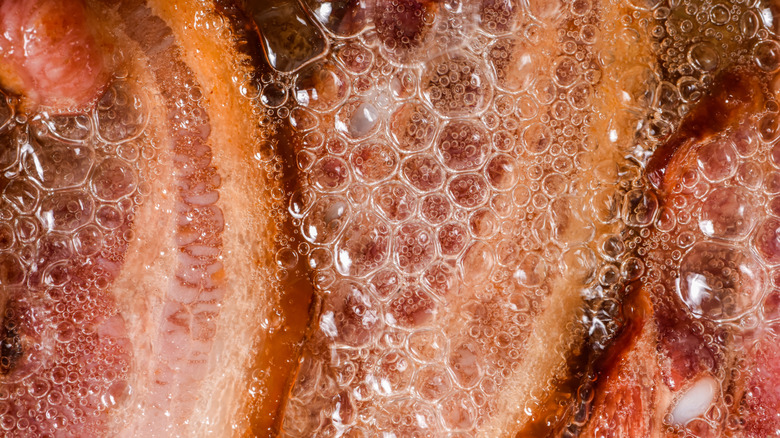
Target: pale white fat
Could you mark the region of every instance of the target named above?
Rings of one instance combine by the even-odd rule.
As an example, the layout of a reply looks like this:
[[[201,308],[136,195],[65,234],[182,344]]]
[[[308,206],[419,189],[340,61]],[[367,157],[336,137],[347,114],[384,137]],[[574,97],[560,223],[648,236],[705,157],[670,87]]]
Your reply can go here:
[[[682,394],[677,400],[671,412],[671,423],[674,425],[684,425],[696,418],[703,416],[709,409],[713,403],[720,388],[719,384],[712,376],[706,376],[699,379]]]

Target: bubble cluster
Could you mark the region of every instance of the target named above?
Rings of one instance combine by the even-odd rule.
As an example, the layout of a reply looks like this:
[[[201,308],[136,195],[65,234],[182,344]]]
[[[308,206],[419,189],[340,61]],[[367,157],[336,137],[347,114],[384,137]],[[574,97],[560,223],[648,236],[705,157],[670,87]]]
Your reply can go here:
[[[52,116],[42,112],[30,118],[14,115],[13,98],[0,94],[0,137],[4,147],[3,175],[0,184],[3,188],[0,200],[0,285],[4,292],[0,315],[2,344],[0,351],[0,426],[3,436],[55,436],[62,430],[75,430],[85,427],[98,431],[106,426],[100,414],[127,398],[130,364],[129,340],[124,337],[124,323],[105,290],[116,276],[129,240],[134,209],[142,197],[141,167],[138,161],[142,151],[152,151],[149,142],[142,134],[148,110],[144,95],[126,80],[115,80],[91,113]]]
[[[291,132],[299,184],[287,198],[287,212],[305,246],[279,248],[276,260],[294,260],[288,265],[279,264],[281,279],[299,263],[312,268],[320,309],[314,321],[315,332],[304,352],[282,426],[289,436],[392,433],[396,436],[466,436],[503,419],[499,400],[512,399],[513,384],[522,374],[534,321],[549,305],[550,297],[569,287],[600,297],[616,293],[623,278],[640,276],[642,267],[628,262],[619,231],[625,216],[642,223],[654,221],[658,203],[639,189],[631,207],[623,206],[627,191],[607,177],[594,178],[589,164],[601,159],[590,144],[594,91],[601,69],[591,48],[597,38],[596,15],[589,2],[559,8],[506,2],[454,5],[398,1],[356,14],[341,3],[328,18],[307,2],[308,19],[319,21],[329,49],[322,59],[313,54],[310,66],[295,52],[287,56],[304,66],[292,73],[281,67],[256,78],[260,94],[253,98],[258,110]],[[613,232],[609,245],[597,239],[596,228]],[[627,161],[618,163],[616,172],[635,172]],[[581,31],[556,33],[555,26],[565,24]],[[543,396],[523,398],[531,410]],[[335,15],[352,17],[341,28]],[[567,345],[554,353],[565,361]]]
[[[537,421],[558,422],[557,414],[535,411],[549,401],[544,394],[517,395],[512,388],[530,371],[524,361],[534,350],[526,342],[562,287],[581,297],[583,303],[566,333],[587,333],[588,348],[604,349],[624,322],[620,301],[628,284],[643,284],[654,306],[678,308],[698,340],[711,331],[713,340],[700,348],[725,356],[722,332],[778,319],[775,278],[780,255],[780,155],[777,104],[772,97],[738,125],[695,140],[685,160],[673,161],[673,184],[659,189],[643,173],[644,167],[727,70],[737,67],[773,78],[780,66],[774,9],[763,2],[705,2],[627,1],[607,5],[585,0],[529,1],[419,2],[399,0],[353,10],[348,2],[306,2],[294,13],[309,24],[316,50],[273,51],[282,62],[255,78],[258,96],[250,95],[262,120],[290,133],[298,182],[287,196],[287,213],[305,245],[279,249],[277,278],[285,278],[297,262],[312,269],[320,309],[286,408],[283,429],[290,436],[376,435],[381,432],[398,436],[470,436],[527,415]],[[578,346],[550,339],[551,355],[565,361]],[[502,417],[506,401],[523,403],[511,420]],[[36,193],[22,186],[13,188],[18,204]],[[586,387],[574,402],[590,403]]]

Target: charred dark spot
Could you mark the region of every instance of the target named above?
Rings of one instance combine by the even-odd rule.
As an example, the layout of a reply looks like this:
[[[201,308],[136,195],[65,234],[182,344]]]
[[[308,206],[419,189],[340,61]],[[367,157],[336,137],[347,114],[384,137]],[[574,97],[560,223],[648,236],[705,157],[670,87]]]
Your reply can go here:
[[[24,351],[21,338],[16,330],[3,327],[0,333],[1,340],[0,341],[0,375],[5,376],[11,373],[22,357]]]
[[[674,171],[678,164],[684,163],[692,156],[691,152],[707,139],[732,130],[744,122],[746,118],[760,109],[764,102],[762,85],[767,79],[761,76],[754,70],[742,67],[737,67],[721,73],[707,92],[684,118],[679,127],[653,154],[646,167],[649,180],[657,188],[662,190],[679,176]]]

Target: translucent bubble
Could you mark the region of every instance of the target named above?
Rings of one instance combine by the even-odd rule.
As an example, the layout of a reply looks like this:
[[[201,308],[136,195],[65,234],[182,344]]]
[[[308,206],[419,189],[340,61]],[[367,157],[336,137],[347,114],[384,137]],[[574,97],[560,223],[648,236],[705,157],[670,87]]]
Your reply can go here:
[[[732,135],[734,146],[738,154],[743,157],[751,157],[757,150],[759,145],[759,141],[758,137],[753,129],[740,129]]]
[[[691,64],[698,69],[704,72],[710,73],[715,71],[720,65],[720,56],[716,48],[710,42],[703,42],[692,45],[688,51],[688,59]]]
[[[131,140],[139,136],[144,129],[146,124],[148,110],[146,106],[145,98],[139,94],[140,90],[130,90],[124,82],[114,82],[99,100],[96,110],[97,131],[103,139],[109,142],[118,143]]]
[[[627,224],[631,226],[649,226],[654,220],[658,211],[658,201],[656,196],[651,192],[646,192],[636,189],[625,194],[623,202],[622,215]]]
[[[552,228],[552,238],[562,246],[572,245],[587,242],[591,240],[595,232],[593,225],[583,220],[579,215],[575,206],[577,201],[572,198],[566,197],[553,200],[550,204],[549,208],[550,224]]]
[[[390,247],[390,238],[391,230],[378,216],[364,212],[354,216],[335,246],[334,251],[336,267],[339,273],[346,276],[351,275],[359,277],[369,274],[385,263],[389,257]]]
[[[373,338],[378,336],[381,322],[376,302],[372,296],[358,283],[346,281],[342,281],[335,284],[331,289],[331,293],[325,297],[319,319],[319,327],[322,332],[336,342],[351,347],[359,347],[365,345]]]
[[[490,140],[488,132],[482,127],[476,123],[468,121],[456,121],[448,124],[443,128],[436,142],[436,150],[445,166],[455,171],[472,170],[480,166],[485,162],[490,146]]]
[[[757,217],[756,204],[750,193],[745,189],[734,187],[722,187],[711,192],[704,200],[700,214],[699,227],[705,235],[732,240],[746,237],[752,229]]]
[[[19,155],[19,142],[17,137],[11,132],[0,132],[0,170],[5,170],[15,164]]]
[[[677,82],[677,87],[679,91],[682,98],[687,102],[694,102],[698,100],[701,96],[702,92],[702,87],[699,81],[691,77],[685,76],[680,78]]]
[[[26,269],[17,255],[9,253],[0,253],[0,285],[7,286],[16,286],[22,284],[24,281],[26,273]]]
[[[630,257],[621,263],[621,276],[624,281],[632,281],[636,280],[640,278],[644,271],[644,264],[641,259],[634,257]]]
[[[267,60],[274,69],[287,73],[295,71],[324,55],[328,48],[328,44],[319,27],[314,24],[298,2],[292,3],[282,3],[272,7],[263,8],[251,6],[249,12],[260,30],[262,45]],[[322,19],[320,15],[314,15]]]
[[[500,191],[512,189],[519,179],[520,174],[520,170],[517,165],[517,160],[506,154],[500,154],[491,158],[485,168],[485,174],[490,185],[495,189]]]
[[[444,183],[445,177],[445,172],[443,168],[433,156],[428,154],[418,154],[410,157],[403,162],[401,167],[403,175],[410,184],[417,189],[423,192],[428,192],[436,190]]]
[[[450,202],[447,197],[440,193],[432,193],[432,194],[425,196],[420,203],[420,209],[421,217],[428,222],[435,225],[444,222],[449,216],[450,212],[452,209]]]
[[[489,193],[488,183],[483,176],[476,174],[466,174],[464,175],[459,175],[452,179],[448,185],[448,191],[456,203],[461,206],[467,208],[475,208],[485,203]]]
[[[553,136],[551,131],[548,126],[540,123],[535,123],[526,128],[522,135],[523,142],[525,149],[532,154],[540,154],[545,152],[550,146],[553,140]]]
[[[520,284],[531,287],[540,286],[544,281],[547,275],[547,263],[541,255],[534,253],[527,253],[521,260],[517,268],[513,274],[513,276]]]
[[[373,53],[362,45],[350,43],[343,46],[336,52],[336,56],[351,73],[358,74],[366,73],[370,68],[373,63]]]
[[[416,74],[410,71],[402,71],[395,75],[391,80],[389,88],[395,98],[400,99],[408,99],[416,94],[417,84],[418,80]]]
[[[773,218],[768,218],[761,223],[758,228],[754,240],[754,246],[756,250],[762,257],[765,261],[772,265],[780,264],[780,220]]]
[[[527,4],[529,10],[533,16],[542,21],[551,22],[561,18],[563,6],[561,0],[528,0]]]
[[[260,101],[266,108],[279,108],[286,103],[288,96],[288,91],[286,87],[280,83],[274,82],[265,85],[262,89],[260,95]]]
[[[776,140],[780,134],[780,121],[777,113],[769,113],[761,118],[758,123],[758,133],[762,140],[766,142],[772,142]]]
[[[100,199],[106,201],[113,201],[129,195],[135,191],[138,183],[138,178],[135,172],[129,164],[122,160],[114,158],[108,158],[99,163],[95,168],[90,181],[91,188],[94,194]]]
[[[17,239],[23,242],[30,242],[40,237],[42,227],[36,218],[30,217],[26,217],[22,216],[15,219],[13,228],[15,231]]]
[[[295,99],[299,104],[320,112],[328,112],[344,102],[349,92],[349,79],[339,67],[332,63],[323,63],[310,66],[301,71],[297,78],[295,88]]]
[[[6,186],[3,192],[3,198],[22,213],[31,213],[35,208],[37,204],[40,192],[36,187],[27,181],[20,179],[15,179],[10,182]]]
[[[350,162],[357,176],[364,181],[368,183],[374,183],[385,179],[389,177],[394,173],[399,161],[397,154],[391,147],[383,143],[373,142],[361,144],[354,148],[350,156]]]
[[[277,266],[281,269],[285,269],[289,270],[295,268],[298,262],[298,254],[293,250],[289,248],[282,248],[277,251],[275,257],[275,261]]]
[[[311,184],[317,189],[328,192],[334,192],[339,191],[345,188],[349,182],[349,168],[347,163],[342,159],[338,157],[326,156],[315,163],[308,175]]]
[[[376,106],[371,103],[358,100],[352,100],[341,106],[337,114],[335,122],[336,129],[351,138],[355,139],[359,139],[367,137],[377,129],[379,125],[379,119],[380,113]]]
[[[72,142],[82,142],[88,138],[92,130],[92,125],[88,116],[83,114],[77,115],[42,115],[40,121],[49,131],[52,135],[60,139]]]
[[[479,25],[485,31],[492,34],[499,34],[508,32],[516,27],[520,7],[517,2],[504,0],[492,1],[482,1],[479,10]]]
[[[437,236],[442,254],[447,255],[457,255],[464,249],[469,240],[469,235],[468,230],[463,224],[456,222],[451,222],[441,226],[437,232]]]
[[[510,92],[516,92],[528,90],[535,80],[539,73],[540,65],[537,54],[533,51],[528,49],[527,45],[523,39],[515,37],[498,38],[491,46],[488,52],[488,61],[497,79],[496,84],[498,88]]]
[[[631,6],[639,10],[653,10],[657,8],[665,2],[658,0],[629,0],[628,3]]]
[[[8,249],[12,247],[14,242],[14,231],[12,227],[8,224],[4,223],[0,223],[0,250],[4,250]]]
[[[433,233],[428,227],[418,223],[407,223],[400,226],[395,232],[393,248],[393,256],[398,267],[404,274],[413,274],[418,273],[424,269],[433,259],[435,252]]]
[[[336,35],[343,37],[353,36],[359,33],[364,29],[368,22],[367,14],[354,2],[338,0],[334,1],[310,0],[304,0],[303,4],[307,6],[309,11],[317,21],[318,21],[327,29]]]
[[[380,270],[372,276],[370,283],[374,288],[375,295],[383,300],[394,295],[400,288],[403,283],[401,276],[395,269],[390,268],[386,268]]]
[[[459,391],[455,393],[447,396],[440,402],[440,411],[445,426],[453,430],[465,430],[469,429],[473,426],[478,414],[478,411],[471,398],[466,392]]]
[[[379,3],[374,8],[373,20],[379,39],[383,55],[390,61],[405,65],[415,64],[426,59],[425,55],[426,49],[433,36],[431,30],[433,23],[431,17],[435,12],[434,5],[422,2],[404,2],[401,7],[393,3]]]
[[[440,332],[433,330],[420,330],[409,335],[408,342],[408,349],[414,358],[422,362],[440,362],[446,353],[447,343],[447,338]]]
[[[599,222],[605,224],[612,223],[617,220],[620,215],[620,209],[621,201],[618,197],[618,194],[611,190],[606,190],[595,193],[590,200],[590,204],[593,218]]]
[[[125,215],[118,209],[111,205],[103,205],[98,208],[95,215],[96,220],[99,225],[106,229],[115,229],[123,224]]]
[[[545,194],[551,198],[556,198],[563,194],[567,191],[570,179],[563,175],[555,173],[544,176],[542,183],[542,189]]]
[[[290,126],[294,128],[296,131],[303,132],[307,132],[316,128],[319,123],[319,118],[314,113],[303,107],[297,107],[290,111],[289,110],[288,118]],[[283,109],[287,112],[287,107]]]
[[[97,253],[102,247],[103,239],[103,235],[99,228],[93,225],[88,225],[78,230],[73,237],[73,242],[74,248],[79,254],[87,256]]]
[[[322,270],[326,269],[332,266],[333,260],[333,256],[327,249],[323,248],[314,248],[308,255],[308,264],[311,269],[315,269]]]
[[[694,315],[703,316],[716,321],[732,320],[743,315],[755,307],[763,297],[767,276],[761,264],[753,255],[741,248],[712,242],[698,242],[687,252],[680,263],[678,290],[680,297]]]
[[[52,138],[33,139],[31,152],[23,157],[26,171],[45,188],[64,188],[80,186],[85,181],[94,163],[94,151],[88,147],[69,144]]]
[[[495,266],[495,256],[493,248],[483,241],[474,241],[466,250],[460,260],[460,267],[464,281],[468,284],[480,284],[488,281]]]
[[[563,87],[570,87],[580,76],[578,63],[574,58],[567,56],[560,56],[555,62],[553,68],[553,77],[557,84]]]
[[[430,365],[421,369],[418,373],[415,380],[415,389],[422,398],[429,401],[437,401],[446,395],[452,390],[453,384],[451,379],[445,369],[437,365]]]
[[[409,359],[401,351],[390,351],[380,358],[372,373],[368,378],[369,383],[374,391],[383,396],[390,396],[405,391],[408,386],[415,368]]]
[[[567,280],[575,284],[586,284],[590,282],[594,276],[597,265],[597,258],[591,249],[585,246],[578,246],[569,250],[564,253],[561,261]]]
[[[745,39],[749,39],[754,37],[759,27],[759,19],[755,11],[749,10],[743,12],[742,16],[739,21],[739,29],[741,34]]]
[[[426,63],[426,69],[423,82],[423,93],[428,101],[439,114],[446,117],[455,117],[479,114],[486,109],[492,98],[492,91],[491,82],[482,64],[462,53],[454,53],[438,57]]]
[[[710,10],[710,18],[713,23],[717,25],[723,25],[727,23],[731,19],[730,12],[726,6],[722,4],[718,4],[713,6]]]
[[[659,82],[657,75],[654,71],[647,66],[638,65],[627,69],[619,78],[620,94],[620,98],[624,104],[643,110],[647,109],[653,102],[656,89]]]
[[[500,224],[499,219],[495,212],[489,208],[480,208],[472,213],[469,218],[469,229],[474,237],[484,239],[491,237],[497,232]]]
[[[774,195],[780,193],[780,172],[770,172],[765,176],[764,183],[764,190],[769,194]]]
[[[458,292],[460,279],[456,268],[448,262],[441,262],[435,263],[426,268],[422,276],[422,284],[429,290],[439,297],[447,297]]]
[[[399,437],[434,437],[438,432],[438,422],[436,411],[431,404],[422,401],[408,398],[394,398],[383,404],[381,412],[377,414],[377,423],[381,429]]]
[[[383,215],[394,222],[403,221],[409,218],[414,214],[417,204],[417,196],[405,185],[396,181],[391,181],[383,184],[375,190],[372,196],[373,201]]]
[[[449,368],[460,386],[467,388],[475,386],[479,381],[482,375],[484,365],[481,352],[478,346],[471,342],[453,342],[450,355],[448,360]]]
[[[94,202],[90,196],[86,193],[81,191],[75,191],[71,192],[56,192],[43,198],[38,216],[45,230],[64,231],[72,231],[86,224],[91,221],[94,210]]]
[[[774,72],[780,69],[780,43],[772,40],[758,42],[753,49],[753,57],[758,67],[767,72]]]
[[[731,142],[727,141],[715,141],[704,146],[700,149],[697,160],[700,168],[704,176],[709,180],[713,182],[719,182],[733,175],[736,170],[738,161],[738,157]]]
[[[412,101],[401,105],[392,115],[390,121],[390,131],[393,138],[402,151],[411,152],[418,151],[426,148],[432,143],[436,130],[438,119],[427,106],[419,102]]]
[[[418,286],[414,285],[407,285],[400,290],[388,303],[385,318],[388,324],[393,326],[411,329],[423,327],[431,323],[436,316],[437,312],[437,305],[432,296]]]
[[[311,243],[326,244],[331,242],[338,236],[340,232],[345,226],[350,213],[350,204],[343,196],[324,196],[316,201],[309,212],[305,216],[301,226],[302,235]]]

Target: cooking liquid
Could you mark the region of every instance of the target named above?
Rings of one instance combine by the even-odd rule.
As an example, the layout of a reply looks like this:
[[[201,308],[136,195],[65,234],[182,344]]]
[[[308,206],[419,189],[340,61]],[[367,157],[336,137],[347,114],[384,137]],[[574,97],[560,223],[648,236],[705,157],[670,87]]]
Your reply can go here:
[[[772,317],[767,310],[774,228],[765,206],[772,202],[774,166],[766,166],[778,133],[771,75],[780,67],[773,6],[763,2],[482,2],[247,2],[244,7],[258,29],[266,65],[241,84],[264,114],[262,121],[284,132],[287,162],[294,157],[298,189],[286,195],[300,243],[276,253],[282,271],[303,262],[312,269],[317,303],[288,399],[280,404],[281,421],[269,426],[287,436],[474,436],[568,434],[638,436],[654,433],[699,436],[751,429],[751,392],[728,386],[751,378],[734,376],[733,365],[750,363],[755,346],[773,342]],[[663,368],[669,397],[630,408],[603,424],[588,421],[595,392],[606,405],[610,391],[587,381],[605,375],[602,350],[628,348],[617,339],[636,316],[623,309],[639,284],[649,298],[652,326],[663,357],[679,355],[670,365],[696,368],[676,383]],[[664,186],[645,173],[648,162],[669,153],[669,137],[707,92],[740,88],[738,75],[757,76],[746,115],[726,111],[698,141],[680,174]],[[681,414],[691,402],[686,396],[701,372],[714,382],[702,413]],[[646,424],[645,417],[662,417],[650,429],[623,427],[620,421]],[[573,373],[586,382],[578,390],[566,373]],[[300,36],[301,44],[288,44],[287,33]],[[254,432],[260,434],[271,423],[258,423]]]
[[[254,322],[261,328],[254,368],[234,397],[249,399],[229,432],[251,436],[600,436],[687,436],[770,435],[777,432],[776,322],[780,319],[776,281],[779,177],[775,145],[780,134],[774,75],[780,66],[774,6],[768,2],[557,1],[335,2],[267,0],[227,6],[193,22],[235,33],[252,62],[235,65],[233,84],[255,108],[257,149],[243,163],[269,177],[276,233],[248,243],[273,252],[272,269],[252,271],[271,279],[272,307]],[[0,426],[11,436],[49,432],[65,437],[86,423],[96,435],[124,429],[127,419],[107,425],[89,414],[121,408],[135,388],[132,375],[145,367],[133,359],[133,339],[124,338],[118,320],[133,321],[132,310],[104,302],[120,267],[103,264],[123,260],[127,242],[135,242],[133,211],[145,205],[160,144],[153,142],[148,105],[154,100],[124,75],[117,75],[95,109],[69,117],[17,113],[13,96],[0,103],[4,165],[0,276],[6,298],[0,372],[7,376],[0,389]],[[175,83],[167,102],[197,121],[203,96],[192,82]],[[53,344],[60,361],[39,365],[29,347],[20,354],[20,324],[36,349]],[[640,403],[624,403],[617,413],[608,410],[623,386],[639,382]],[[75,299],[60,300],[82,281],[89,283]],[[220,319],[218,305],[204,318],[203,328]],[[719,119],[696,107],[707,109],[728,102]],[[718,96],[716,90],[750,90],[742,96]],[[212,289],[231,296],[229,279]],[[216,374],[212,363],[194,381]],[[672,142],[678,129],[691,141]],[[666,399],[649,389],[662,384]],[[206,425],[210,413],[197,411]],[[209,340],[201,353],[210,358]]]

